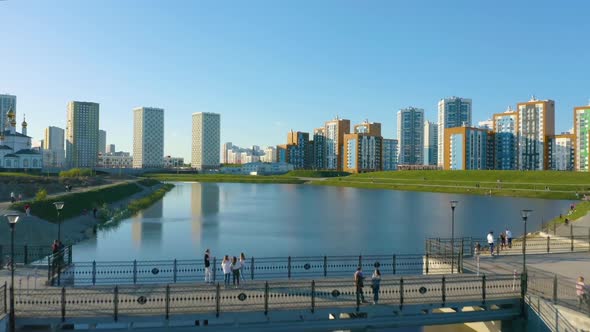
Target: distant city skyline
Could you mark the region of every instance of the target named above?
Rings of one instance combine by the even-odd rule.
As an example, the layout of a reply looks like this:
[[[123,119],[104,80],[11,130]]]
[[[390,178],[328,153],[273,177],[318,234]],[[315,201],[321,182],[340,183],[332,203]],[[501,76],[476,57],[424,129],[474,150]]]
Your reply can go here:
[[[590,94],[586,82],[590,72],[585,55],[590,49],[583,41],[590,25],[586,17],[590,4],[583,2],[560,4],[549,1],[483,3],[463,0],[449,4],[436,1],[351,3],[327,0],[320,3],[304,0],[279,4],[262,1],[224,5],[204,2],[164,3],[153,1],[81,1],[63,0],[58,7],[50,2],[12,1],[0,2],[0,19],[4,26],[3,45],[11,45],[0,56],[3,67],[0,92],[18,96],[17,111],[33,121],[27,132],[37,141],[43,139],[45,127],[53,126],[65,129],[67,103],[72,100],[100,103],[100,128],[107,131],[107,144],[116,144],[120,151],[133,151],[133,108],[143,105],[158,105],[165,108],[165,154],[190,158],[191,116],[193,112],[214,112],[222,115],[221,142],[233,142],[241,146],[272,146],[283,143],[285,134],[291,130],[312,133],[318,125],[337,116],[358,123],[367,118],[381,123],[383,138],[395,138],[396,112],[411,105],[424,110],[426,121],[437,121],[437,102],[445,97],[460,96],[473,100],[472,122],[477,123],[535,96],[539,99],[555,99],[556,134],[573,128],[573,108],[587,105]],[[153,23],[150,31],[130,20],[132,15]],[[551,21],[532,23],[522,17],[551,17]],[[549,45],[529,52],[527,46]]]

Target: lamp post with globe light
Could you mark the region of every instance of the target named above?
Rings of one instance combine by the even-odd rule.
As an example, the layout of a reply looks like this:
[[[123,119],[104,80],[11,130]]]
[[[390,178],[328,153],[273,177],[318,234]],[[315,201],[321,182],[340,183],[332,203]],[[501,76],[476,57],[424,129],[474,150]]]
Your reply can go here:
[[[10,302],[9,325],[9,331],[14,332],[15,330],[15,311],[14,304],[15,306],[14,297],[14,275],[16,266],[15,262],[14,253],[14,236],[16,224],[19,220],[20,216],[17,214],[8,214],[4,216],[7,218],[10,227],[11,233],[11,275],[10,298]]]
[[[58,226],[58,235],[57,239],[61,242],[61,226],[60,213],[64,206],[64,202],[60,201],[59,202],[55,202],[53,203],[55,207],[57,212]]]

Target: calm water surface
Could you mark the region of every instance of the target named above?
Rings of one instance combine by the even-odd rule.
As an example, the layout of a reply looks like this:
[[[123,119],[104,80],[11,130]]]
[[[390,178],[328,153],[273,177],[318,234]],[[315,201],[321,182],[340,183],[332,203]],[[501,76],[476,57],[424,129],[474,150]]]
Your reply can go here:
[[[563,201],[379,190],[303,185],[188,183],[175,183],[176,187],[160,201],[135,217],[125,220],[116,228],[97,232],[96,237],[77,244],[74,249],[74,260],[79,261],[183,259],[200,258],[207,247],[216,257],[226,254],[237,255],[243,251],[249,256],[276,256],[360,254],[421,253],[424,249],[424,239],[428,237],[450,237],[451,221],[450,200],[459,200],[455,218],[455,235],[483,236],[492,228],[497,235],[506,225],[517,235],[521,235],[523,226],[518,212],[524,208],[535,210],[529,220],[529,229],[537,229],[542,222],[567,210],[570,201]]]

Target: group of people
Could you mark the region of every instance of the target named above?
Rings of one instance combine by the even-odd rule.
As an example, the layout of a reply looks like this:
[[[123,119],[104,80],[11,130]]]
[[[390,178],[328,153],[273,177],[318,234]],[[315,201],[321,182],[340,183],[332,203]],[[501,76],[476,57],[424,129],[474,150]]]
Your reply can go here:
[[[359,266],[354,274],[354,282],[356,290],[357,298],[358,303],[366,303],[363,290],[364,284],[364,280],[365,278],[362,271],[362,267]],[[380,269],[376,267],[371,277],[371,287],[373,291],[373,304],[377,304],[379,299],[379,292],[380,288],[381,274]]]
[[[22,194],[20,194],[17,196],[15,196],[14,192],[11,192],[10,195],[10,199],[11,203],[15,203],[17,201],[22,201]]]
[[[240,284],[240,280],[245,281],[242,271],[246,263],[246,258],[244,253],[242,252],[239,257],[239,259],[234,255],[231,259],[228,255],[225,255],[221,263],[221,267],[224,274],[224,284],[226,287],[230,286],[230,282],[233,275],[233,286],[237,288]],[[213,283],[213,275],[211,265],[211,253],[209,249],[206,249],[204,256],[205,278],[205,283]]]
[[[512,248],[512,232],[506,227],[505,231],[500,234],[500,249],[503,250],[506,248]],[[494,232],[491,230],[487,235],[487,239],[488,245],[490,249],[490,255],[493,256],[495,255],[494,251],[495,247],[495,241]],[[481,251],[481,245],[478,243],[476,243],[475,254],[477,259]]]

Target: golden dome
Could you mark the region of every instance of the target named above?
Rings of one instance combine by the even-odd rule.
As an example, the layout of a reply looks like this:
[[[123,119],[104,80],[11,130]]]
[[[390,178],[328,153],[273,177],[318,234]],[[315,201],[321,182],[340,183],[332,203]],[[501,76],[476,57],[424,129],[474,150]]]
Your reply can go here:
[[[10,122],[11,126],[14,127],[16,126],[16,120],[13,118]]]
[[[8,112],[7,115],[8,118],[10,119],[14,119],[15,117],[15,113],[12,107],[11,107]]]
[[[27,127],[27,125],[28,125],[26,121],[26,117],[23,117],[22,127]]]

